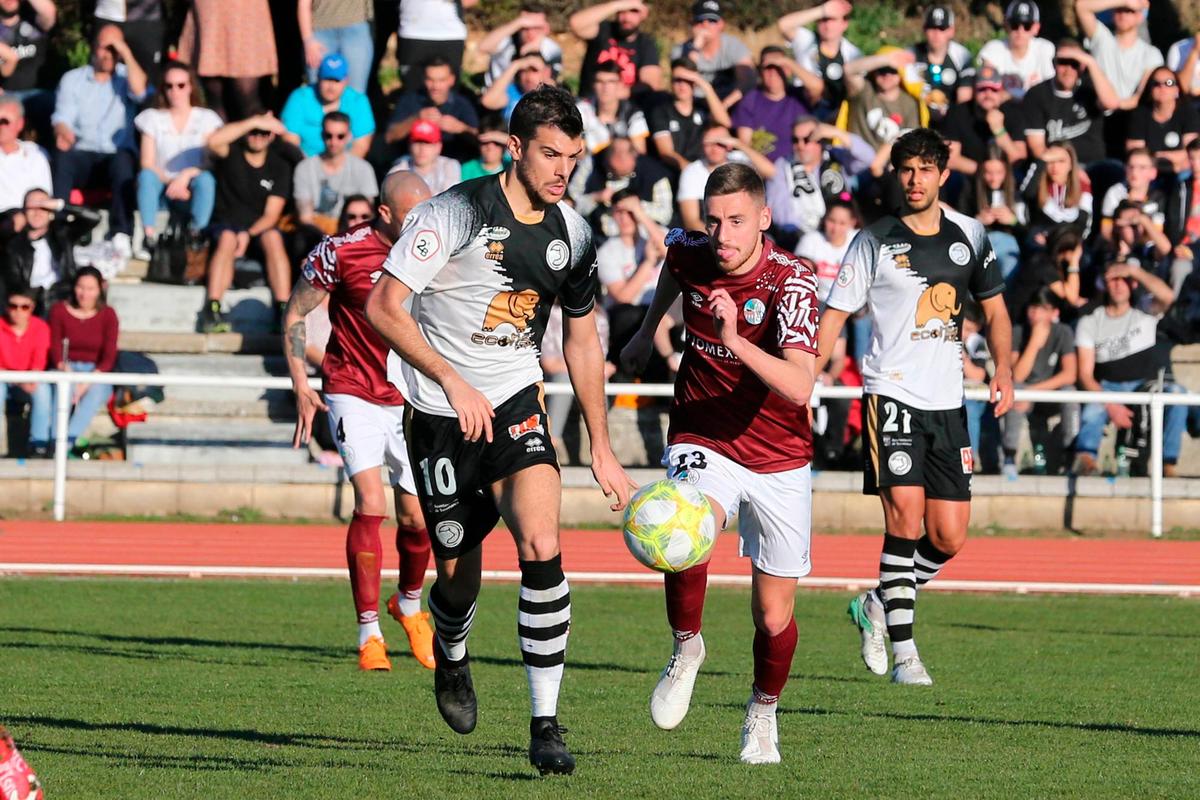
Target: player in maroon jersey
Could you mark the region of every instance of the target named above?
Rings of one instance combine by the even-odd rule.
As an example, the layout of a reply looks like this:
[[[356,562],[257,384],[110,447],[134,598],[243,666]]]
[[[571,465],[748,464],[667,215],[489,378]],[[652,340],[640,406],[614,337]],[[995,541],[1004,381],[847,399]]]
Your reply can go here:
[[[667,238],[668,254],[651,307],[640,329],[621,355],[626,368],[639,372],[649,356],[657,323],[682,291],[687,344],[676,380],[664,463],[670,477],[696,485],[706,495],[720,527],[740,512],[741,553],[751,559],[753,568],[754,680],[742,732],[742,762],[773,763],[780,761],[775,710],[798,640],[793,614],[796,579],[809,573],[812,438],[807,407],[814,383],[818,328],[817,280],[812,264],[779,248],[763,236],[772,221],[761,177],[747,165],[731,163],[716,168],[708,179],[705,192],[706,235],[675,229]],[[670,730],[683,721],[705,650],[700,632],[708,565],[665,576],[667,614],[675,639],[674,651],[651,697],[651,715],[658,727]]]
[[[410,208],[431,195],[421,178],[410,172],[391,174],[383,183],[377,219],[321,241],[307,257],[287,307],[285,318],[285,352],[297,399],[298,417],[293,446],[308,442],[317,410],[327,411],[354,491],[355,507],[346,542],[347,560],[359,626],[359,667],[364,670],[391,670],[379,621],[382,551],[379,530],[387,512],[387,501],[379,468],[386,463],[391,474],[397,519],[396,546],[401,558],[398,590],[387,602],[387,610],[403,626],[415,657],[427,668],[433,669],[432,632],[427,613],[420,610],[420,595],[431,552],[403,434],[403,397],[387,377],[388,348],[364,317],[365,302]],[[324,399],[308,385],[304,361],[306,342],[305,316],[327,297],[332,331],[322,366]]]

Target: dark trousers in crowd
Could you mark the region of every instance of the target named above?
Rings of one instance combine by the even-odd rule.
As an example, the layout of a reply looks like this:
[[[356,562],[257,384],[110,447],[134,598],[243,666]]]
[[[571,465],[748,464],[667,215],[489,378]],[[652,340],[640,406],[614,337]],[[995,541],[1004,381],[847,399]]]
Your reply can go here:
[[[141,20],[119,24],[136,62],[146,72],[148,85],[157,89],[161,75],[164,55],[165,23],[161,18],[157,20]]]
[[[119,150],[115,153],[102,153],[73,149],[68,151],[56,151],[54,157],[53,186],[55,196],[68,201],[71,190],[77,188],[83,189],[106,186],[112,189],[109,226],[110,233],[132,234],[132,212],[135,205],[135,195],[137,164],[136,157],[131,151]]]

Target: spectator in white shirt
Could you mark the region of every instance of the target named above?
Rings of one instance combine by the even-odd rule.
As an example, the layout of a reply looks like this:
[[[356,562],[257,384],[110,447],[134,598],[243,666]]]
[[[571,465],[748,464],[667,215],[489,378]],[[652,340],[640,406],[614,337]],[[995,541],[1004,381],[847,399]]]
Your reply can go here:
[[[844,68],[846,64],[863,56],[863,52],[843,36],[848,28],[852,5],[846,0],[828,0],[818,6],[790,13],[779,19],[777,26],[782,35],[790,42],[795,60],[803,68],[818,75],[823,81],[822,93],[809,98],[818,116],[824,121],[831,121],[847,96],[844,80]],[[815,34],[808,26],[815,23]]]
[[[24,127],[25,121],[23,104],[15,95],[0,95],[0,212],[22,208],[26,192],[37,187],[49,191],[52,187],[51,169],[46,154],[37,144],[19,139]]]
[[[1013,0],[1006,9],[1005,18],[1006,38],[989,41],[979,52],[980,64],[989,64],[1000,73],[1004,87],[1014,99],[1021,100],[1029,88],[1054,76],[1053,60],[1056,49],[1052,43],[1038,36],[1040,29],[1040,11],[1036,3],[1029,0]]]
[[[488,87],[519,54],[537,52],[541,54],[557,81],[562,69],[562,49],[550,36],[551,30],[545,7],[538,2],[523,2],[516,18],[496,28],[479,41],[475,49],[480,55],[491,56],[485,76],[485,82]]]
[[[1075,6],[1079,24],[1087,40],[1088,48],[1120,98],[1122,110],[1136,107],[1144,85],[1153,70],[1164,63],[1162,53],[1139,35],[1139,29],[1148,6],[1148,0],[1076,0]],[[1115,34],[1097,19],[1097,14],[1112,9]]]

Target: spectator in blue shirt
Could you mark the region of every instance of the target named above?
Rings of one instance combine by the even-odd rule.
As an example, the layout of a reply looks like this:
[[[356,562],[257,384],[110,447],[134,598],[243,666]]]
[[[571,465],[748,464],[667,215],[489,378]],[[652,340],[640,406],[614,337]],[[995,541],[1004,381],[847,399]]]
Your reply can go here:
[[[339,111],[350,117],[353,142],[349,152],[362,159],[369,151],[375,129],[374,113],[366,96],[347,85],[348,65],[340,54],[329,54],[324,57],[319,68],[316,84],[299,87],[290,94],[281,113],[281,120],[289,133],[283,138],[300,147],[306,158],[323,153],[322,126],[325,115],[332,111]]]
[[[138,105],[146,96],[147,76],[134,58],[120,28],[115,25],[104,25],[95,34],[91,64],[68,71],[59,82],[55,112],[52,117],[56,147],[53,180],[55,196],[67,201],[72,189],[93,186],[111,186],[110,229],[113,246],[126,260],[131,254],[132,211],[137,162],[132,119]]]
[[[385,134],[388,144],[398,145],[408,138],[414,123],[423,119],[435,123],[442,131],[445,156],[464,161],[476,153],[475,135],[479,125],[478,116],[472,103],[455,88],[456,76],[448,60],[436,55],[423,66],[422,87],[415,91],[407,92],[399,98]]]

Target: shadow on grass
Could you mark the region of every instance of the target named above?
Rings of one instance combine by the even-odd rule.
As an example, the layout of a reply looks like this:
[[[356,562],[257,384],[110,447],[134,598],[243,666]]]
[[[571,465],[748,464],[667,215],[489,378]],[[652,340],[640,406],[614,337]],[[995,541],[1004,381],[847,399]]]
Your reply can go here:
[[[657,666],[645,668],[623,664],[589,661],[568,658],[565,668],[569,671],[579,670],[590,671],[615,672],[647,676],[657,675],[662,668]],[[511,658],[492,656],[479,656],[472,654],[471,659],[472,664],[485,664],[490,666],[519,667],[523,668],[524,664],[520,658]],[[703,674],[707,676],[726,677],[737,677],[741,673],[704,669]]]
[[[143,661],[188,662],[202,664],[244,667],[266,667],[268,663],[248,660],[206,657],[171,649],[150,650],[139,648],[110,648],[99,646],[73,645],[60,645],[53,645],[54,651],[59,654],[75,653],[80,655],[116,658]],[[5,641],[1,644],[5,650],[31,650],[44,652],[48,645],[43,642]]]
[[[1037,627],[1023,627],[996,625],[980,623],[949,622],[951,623],[939,623],[939,627],[1002,633],[1025,633],[1100,636],[1132,638],[1181,639],[1194,640],[1196,635],[1182,632],[1111,631],[1092,628],[1082,629],[1072,629]]]
[[[0,626],[0,633],[26,633],[87,638],[110,643],[144,645],[154,647],[207,647],[252,650],[314,656],[314,660],[342,660],[348,649],[288,643],[254,642],[174,636],[140,636],[19,626]]]

